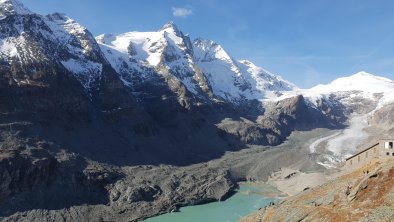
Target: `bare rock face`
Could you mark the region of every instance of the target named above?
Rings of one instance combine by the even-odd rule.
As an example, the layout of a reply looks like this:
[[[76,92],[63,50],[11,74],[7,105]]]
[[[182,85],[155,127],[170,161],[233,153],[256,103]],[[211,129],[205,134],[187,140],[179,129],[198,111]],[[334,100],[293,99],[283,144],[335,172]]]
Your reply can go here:
[[[56,166],[56,161],[46,150],[38,148],[25,149],[20,147],[15,150],[9,150],[1,153],[0,160],[0,200],[4,200],[9,197],[18,193],[32,190],[43,187],[49,183],[51,179],[53,171]]]
[[[393,128],[394,126],[394,116],[393,112],[394,108],[394,104],[389,104],[377,110],[371,118],[370,120],[371,124],[377,127],[382,129],[389,130]]]
[[[77,155],[57,149],[55,145],[45,141],[32,139],[26,140],[17,134],[12,134],[2,133],[0,138],[4,141],[1,146],[0,165],[0,218],[8,217],[20,211],[27,211],[41,209],[54,210],[61,209],[68,206],[75,206],[83,204],[96,204],[105,203],[109,200],[105,187],[122,177],[119,173],[104,166],[97,166],[93,164],[89,164]]]
[[[221,137],[225,138],[233,144],[240,138],[240,142],[245,144],[264,145],[277,145],[283,142],[290,134],[293,130],[309,130],[315,128],[324,127],[331,128],[340,127],[343,122],[340,119],[344,120],[344,114],[338,110],[334,113],[328,113],[323,114],[320,110],[312,109],[306,102],[303,96],[298,96],[275,102],[265,103],[264,110],[259,113],[255,114],[255,120],[249,117],[249,119],[245,118],[234,119],[228,118],[224,119],[217,125],[220,130],[218,132]]]
[[[236,146],[242,146],[242,143],[246,144],[271,145],[275,145],[281,142],[279,135],[275,129],[276,125],[268,126],[266,127],[262,124],[256,124],[251,121],[246,119],[242,119],[237,121],[230,119],[224,119],[218,126],[220,130],[217,132],[220,136]],[[241,141],[237,143],[239,137]]]
[[[336,125],[340,125],[341,121],[337,121],[326,114],[324,114],[319,110],[314,109],[307,104],[303,96],[300,95],[292,98],[282,100],[275,103],[267,104],[265,113],[258,118],[257,122],[264,124],[270,124],[268,125],[279,124],[278,128],[282,127],[292,131],[293,129],[302,130],[313,128],[322,127],[335,127]],[[343,115],[341,112],[336,115]]]

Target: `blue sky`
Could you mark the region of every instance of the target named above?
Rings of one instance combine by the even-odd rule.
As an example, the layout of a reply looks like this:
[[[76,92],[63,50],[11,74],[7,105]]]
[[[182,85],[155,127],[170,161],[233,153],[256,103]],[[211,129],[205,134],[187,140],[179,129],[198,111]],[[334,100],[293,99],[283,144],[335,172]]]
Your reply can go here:
[[[28,8],[37,13],[44,14],[55,12],[63,12],[86,27],[95,35],[106,33],[112,33],[117,34],[129,31],[150,31],[157,30],[168,21],[174,21],[184,33],[189,33],[192,38],[202,37],[216,41],[220,44],[236,59],[247,59],[268,70],[281,76],[303,88],[311,87],[319,83],[327,83],[340,76],[349,75],[362,70],[379,75],[394,79],[394,1],[384,0],[275,0],[156,0],[21,0]]]

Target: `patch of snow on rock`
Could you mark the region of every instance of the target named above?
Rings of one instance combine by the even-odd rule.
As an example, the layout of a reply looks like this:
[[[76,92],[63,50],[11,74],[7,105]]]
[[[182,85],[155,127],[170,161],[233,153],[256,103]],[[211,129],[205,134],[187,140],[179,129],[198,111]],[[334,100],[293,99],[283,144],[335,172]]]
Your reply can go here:
[[[93,87],[93,83],[99,78],[101,77],[102,69],[102,64],[96,63],[86,60],[84,61],[72,59],[67,60],[69,61],[62,61],[63,66],[68,70],[76,75],[76,76],[81,82],[86,90],[90,89]]]

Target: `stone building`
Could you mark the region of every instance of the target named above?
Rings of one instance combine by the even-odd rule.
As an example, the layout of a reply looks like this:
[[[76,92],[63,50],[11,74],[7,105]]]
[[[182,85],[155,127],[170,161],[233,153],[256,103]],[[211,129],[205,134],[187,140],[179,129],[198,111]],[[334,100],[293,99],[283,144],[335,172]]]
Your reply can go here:
[[[368,162],[373,159],[378,158],[393,158],[394,160],[394,140],[392,139],[382,139],[377,143],[368,148],[361,151],[346,159],[345,167],[350,168],[360,166]]]

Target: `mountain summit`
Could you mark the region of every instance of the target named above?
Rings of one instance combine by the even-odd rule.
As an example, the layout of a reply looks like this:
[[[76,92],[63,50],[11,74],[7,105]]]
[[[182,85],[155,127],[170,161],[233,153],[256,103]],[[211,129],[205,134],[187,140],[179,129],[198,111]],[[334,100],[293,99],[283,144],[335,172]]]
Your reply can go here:
[[[216,97],[234,103],[239,103],[246,100],[258,100],[275,95],[267,92],[274,92],[291,90],[296,87],[280,77],[270,73],[261,68],[256,66],[250,62],[242,61],[237,61],[230,56],[220,45],[210,40],[198,39],[191,41],[189,37],[182,32],[172,21],[164,25],[158,32],[130,32],[115,36],[107,34],[101,35],[95,38],[100,44],[104,53],[115,69],[126,79],[131,79],[128,73],[134,73],[130,70],[139,70],[149,68],[160,67],[161,71],[158,73],[169,73],[173,77],[173,81],[178,81],[184,85],[190,93],[197,95],[199,97]]]
[[[179,33],[181,33],[179,29],[178,30],[178,26],[172,21],[167,22],[164,26],[163,24],[163,27],[159,30],[161,31],[165,31],[173,33],[179,36],[182,35]]]
[[[375,93],[393,91],[394,87],[394,81],[387,78],[378,76],[363,71],[357,73],[347,77],[342,77],[337,79],[326,85],[319,85],[310,89],[313,91],[323,92],[346,91],[350,91],[354,90],[357,91],[361,91]]]
[[[18,14],[32,14],[32,12],[25,7],[24,6],[24,5],[17,0],[0,0],[0,19],[2,19],[6,17],[6,16]]]

